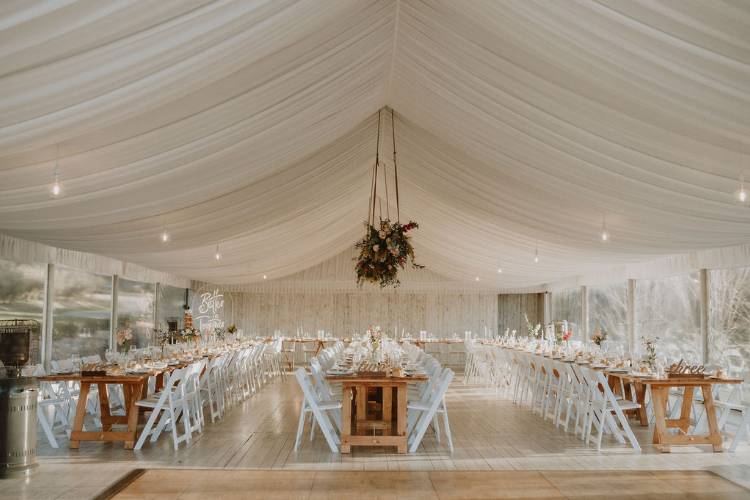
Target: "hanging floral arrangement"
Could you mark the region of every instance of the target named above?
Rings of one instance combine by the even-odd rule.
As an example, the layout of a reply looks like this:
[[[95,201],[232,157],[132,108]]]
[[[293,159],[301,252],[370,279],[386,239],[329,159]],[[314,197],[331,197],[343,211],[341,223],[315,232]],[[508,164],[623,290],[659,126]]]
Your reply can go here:
[[[407,233],[419,226],[415,221],[404,224],[398,222],[392,223],[388,219],[380,221],[379,227],[368,224],[366,236],[355,245],[360,251],[356,266],[357,278],[358,285],[365,282],[376,283],[382,287],[399,285],[398,274],[398,269],[404,269],[409,261],[414,268],[421,268],[425,267],[414,262],[414,250]]]
[[[409,264],[417,270],[425,267],[415,262],[415,254],[408,233],[419,227],[416,222],[410,221],[406,224],[400,224],[400,215],[395,137],[395,124],[392,109],[391,111],[393,138],[393,155],[397,221],[391,222],[389,215],[387,172],[379,157],[380,131],[380,111],[378,115],[378,137],[370,200],[368,207],[368,219],[365,225],[365,236],[355,246],[359,251],[355,267],[358,284],[368,283],[379,284],[381,288],[389,286],[399,287],[398,272]],[[379,199],[377,194],[378,180],[381,171],[385,179],[386,207],[386,218],[382,219],[382,206],[376,222],[375,205]]]

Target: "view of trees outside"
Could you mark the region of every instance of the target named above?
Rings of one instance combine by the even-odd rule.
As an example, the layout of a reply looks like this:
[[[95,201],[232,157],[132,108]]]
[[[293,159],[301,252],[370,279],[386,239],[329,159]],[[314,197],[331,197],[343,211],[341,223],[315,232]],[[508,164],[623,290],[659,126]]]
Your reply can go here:
[[[741,376],[748,367],[750,362],[750,267],[721,270],[712,270],[709,274],[709,362],[719,364],[728,369],[736,376]]]
[[[41,327],[43,318],[46,266],[39,264],[29,265],[0,260],[0,320],[10,320],[14,319],[33,320],[38,322],[39,327],[33,332],[31,342],[30,362],[35,364],[41,362]]]
[[[82,356],[98,354],[103,356],[109,344],[112,291],[112,276],[99,275],[57,266],[54,272],[54,294],[52,347],[52,359],[65,359],[76,353]]]
[[[159,308],[157,321],[160,327],[164,329],[168,329],[168,322],[173,321],[177,321],[177,329],[183,328],[183,316],[184,312],[183,307],[185,303],[185,289],[173,287],[168,285],[160,285]]]
[[[131,347],[145,347],[151,344],[158,344],[153,337],[155,284],[128,280],[121,277],[118,281],[117,308],[117,331],[124,329],[131,329],[133,336]]]
[[[686,275],[681,275],[654,280],[637,280],[635,291],[635,327],[636,345],[641,346],[641,337],[652,338],[658,337],[657,355],[672,360],[683,358],[690,362],[702,362],[702,345],[700,331],[700,280],[698,272]]]
[[[52,359],[68,358],[75,353],[80,355],[103,354],[109,344],[112,290],[112,277],[56,266],[54,274],[53,335]],[[700,282],[698,273],[653,280],[637,280],[635,298],[635,327],[636,343],[640,346],[640,336],[660,338],[657,348],[659,355],[673,360],[682,357],[701,361],[700,318]],[[739,373],[750,365],[750,267],[709,271],[709,360]],[[42,264],[29,265],[0,260],[0,319],[31,319],[43,323],[46,266]],[[155,285],[120,278],[118,293],[118,327],[130,327],[135,335],[135,345],[148,345],[153,327]],[[607,329],[610,341],[626,342],[627,283],[588,287],[589,313],[589,332],[602,325]],[[568,320],[574,330],[575,338],[580,338],[581,293],[579,287],[552,293],[552,320]],[[162,285],[160,289],[160,308],[157,321],[166,329],[167,321],[176,320],[181,328],[185,289]],[[200,294],[191,296],[195,316],[203,305],[218,303],[211,290],[208,300]],[[32,340],[32,362],[40,363],[41,333],[39,328]],[[222,315],[224,309],[215,311],[209,307],[205,313]]]
[[[552,292],[551,303],[552,315],[551,317],[553,321],[561,321],[566,320],[573,332],[573,339],[578,340],[583,340],[580,325],[581,318],[582,296],[580,288],[581,287]]]
[[[607,342],[612,343],[627,349],[627,282],[598,286],[588,286],[587,291],[589,304],[588,308],[589,320],[588,331],[591,336],[599,328],[607,331]]]

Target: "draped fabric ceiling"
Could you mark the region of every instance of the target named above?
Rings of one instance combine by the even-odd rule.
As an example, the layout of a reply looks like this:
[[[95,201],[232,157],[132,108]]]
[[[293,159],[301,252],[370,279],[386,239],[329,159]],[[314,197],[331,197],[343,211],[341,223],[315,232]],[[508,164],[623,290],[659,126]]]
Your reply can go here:
[[[77,1],[12,1],[0,3],[0,233],[57,247],[101,254],[199,281],[224,284],[249,284],[288,277],[335,260],[355,272],[346,256],[363,231],[375,152],[379,108],[395,109],[402,218],[420,222],[414,238],[418,261],[446,279],[502,290],[529,289],[569,277],[696,250],[742,245],[750,240],[750,211],[732,200],[741,169],[750,170],[750,3],[738,1],[423,1],[287,0]],[[392,176],[390,115],[384,112],[381,154]],[[49,194],[58,149],[63,196],[53,200]],[[392,177],[388,201],[382,199],[383,212],[395,212]],[[611,240],[603,244],[600,235],[604,216]],[[164,228],[172,237],[166,246],[158,238]],[[217,242],[223,259],[214,260]]]

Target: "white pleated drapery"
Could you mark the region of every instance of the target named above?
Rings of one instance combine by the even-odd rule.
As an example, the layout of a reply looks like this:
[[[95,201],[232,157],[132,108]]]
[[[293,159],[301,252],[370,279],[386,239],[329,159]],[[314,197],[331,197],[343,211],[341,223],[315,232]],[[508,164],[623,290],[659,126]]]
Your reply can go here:
[[[714,266],[749,265],[750,211],[732,200],[741,169],[750,170],[750,5],[740,2],[531,1],[287,0],[249,2],[242,0],[153,1],[12,3],[0,7],[0,233],[48,245],[105,256],[198,281],[252,289],[278,279],[282,288],[345,254],[362,233],[375,146],[378,109],[388,105],[395,109],[402,218],[421,223],[413,238],[418,260],[449,286],[510,291],[543,289],[549,283],[569,283],[663,269],[663,262],[678,262],[671,271],[706,263],[690,255],[709,255]],[[49,198],[58,145],[63,197]],[[599,237],[604,218],[611,238],[604,244]],[[158,238],[164,229],[172,236],[166,246]],[[384,158],[390,158],[390,141],[383,141]],[[223,259],[213,259],[217,243]]]

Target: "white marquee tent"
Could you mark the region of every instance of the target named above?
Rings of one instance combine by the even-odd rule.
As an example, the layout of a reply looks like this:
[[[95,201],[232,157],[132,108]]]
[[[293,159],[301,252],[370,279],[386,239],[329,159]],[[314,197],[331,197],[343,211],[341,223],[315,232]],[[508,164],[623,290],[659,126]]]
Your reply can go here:
[[[349,256],[366,217],[379,108],[395,109],[402,217],[420,222],[414,238],[418,261],[438,277],[500,290],[529,290],[582,276],[676,270],[710,264],[717,267],[750,263],[750,210],[734,201],[741,171],[750,167],[750,3],[735,1],[438,2],[428,1],[160,1],[145,2],[5,2],[0,5],[0,225],[2,253],[24,254],[41,244],[114,258],[188,279],[239,286],[269,280],[316,279],[315,271],[355,277]],[[390,114],[384,113],[381,153],[391,169]],[[57,159],[64,193],[54,200],[49,194]],[[603,220],[612,238],[601,242]],[[164,229],[171,235],[168,245],[159,240]],[[217,243],[223,259],[214,260]]]

